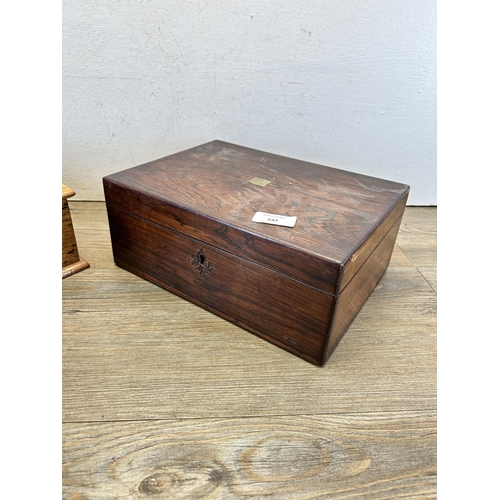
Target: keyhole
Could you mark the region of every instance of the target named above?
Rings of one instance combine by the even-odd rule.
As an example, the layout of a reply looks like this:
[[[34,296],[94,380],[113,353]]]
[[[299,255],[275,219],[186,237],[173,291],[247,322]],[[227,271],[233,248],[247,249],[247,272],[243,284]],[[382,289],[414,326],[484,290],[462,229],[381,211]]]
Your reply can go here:
[[[205,257],[202,253],[199,258],[200,258],[200,263],[203,265],[205,261]]]

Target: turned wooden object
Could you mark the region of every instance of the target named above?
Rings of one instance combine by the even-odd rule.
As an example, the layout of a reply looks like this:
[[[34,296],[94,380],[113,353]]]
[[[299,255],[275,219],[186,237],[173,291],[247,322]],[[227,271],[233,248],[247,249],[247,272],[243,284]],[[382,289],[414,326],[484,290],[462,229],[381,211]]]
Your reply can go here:
[[[63,184],[62,187],[62,277],[63,279],[89,267],[89,263],[80,257],[78,250],[77,243],[68,202],[68,198],[74,196],[75,192],[71,189]]]

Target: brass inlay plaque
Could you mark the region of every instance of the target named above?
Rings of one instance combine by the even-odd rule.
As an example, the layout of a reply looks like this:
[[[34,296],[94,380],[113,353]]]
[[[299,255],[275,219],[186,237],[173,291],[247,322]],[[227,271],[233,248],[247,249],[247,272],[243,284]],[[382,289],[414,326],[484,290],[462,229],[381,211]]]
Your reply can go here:
[[[261,186],[265,186],[271,182],[271,181],[264,179],[256,177],[253,177],[249,182],[253,184]]]

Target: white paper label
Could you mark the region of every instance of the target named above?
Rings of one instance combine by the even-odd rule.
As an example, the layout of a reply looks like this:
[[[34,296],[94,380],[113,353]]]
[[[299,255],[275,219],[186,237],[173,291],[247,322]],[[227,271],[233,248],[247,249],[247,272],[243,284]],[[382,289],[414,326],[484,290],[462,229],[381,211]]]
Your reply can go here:
[[[256,212],[252,220],[254,222],[263,223],[281,226],[292,227],[295,225],[297,218],[296,216],[286,216],[274,214],[260,212]]]

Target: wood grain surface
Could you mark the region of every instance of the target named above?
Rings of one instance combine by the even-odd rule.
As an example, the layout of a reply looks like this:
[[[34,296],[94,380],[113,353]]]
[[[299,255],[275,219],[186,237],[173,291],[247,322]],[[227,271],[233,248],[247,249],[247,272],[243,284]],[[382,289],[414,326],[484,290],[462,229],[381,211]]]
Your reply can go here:
[[[67,498],[82,499],[120,498],[135,499],[147,498],[208,499],[276,498],[283,499],[354,499],[432,498],[436,487],[435,432],[436,419],[433,411],[418,412],[353,414],[262,418],[236,418],[203,420],[70,424],[65,425],[63,486]]]
[[[212,142],[107,176],[103,180],[107,204],[199,240],[332,294],[342,290],[403,212],[410,189],[407,185],[285,157],[220,141]],[[251,222],[257,211],[298,217],[293,230],[273,225]],[[250,181],[254,178],[266,179],[266,185],[257,185]],[[338,284],[339,270],[347,278]]]
[[[72,221],[70,208],[67,199],[75,195],[74,191],[63,184],[62,187],[62,277],[63,279],[89,267],[89,263],[80,257],[78,250],[77,242]]]
[[[323,365],[383,274],[389,262],[409,191],[407,185],[285,157],[220,141],[212,142],[107,176],[103,180],[115,264],[180,296],[317,365]],[[296,217],[294,229],[253,222],[253,215],[260,211]]]
[[[62,201],[62,269],[78,262],[80,259],[70,211],[67,200],[63,198]]]
[[[322,360],[335,297],[306,286],[296,281],[194,239],[109,207],[108,213],[113,242],[114,260],[117,265],[175,293],[216,314],[243,327],[318,365]],[[200,252],[205,263],[202,268],[197,256]]]
[[[71,197],[75,196],[76,193],[70,188],[67,186],[63,184],[62,185],[62,198],[65,200]]]
[[[212,314],[114,265],[104,203],[69,202],[81,249],[93,266],[63,282],[63,499],[201,498],[221,499],[244,498],[322,499],[333,498],[436,498],[436,209],[407,207],[389,268],[325,366],[316,367]]]

